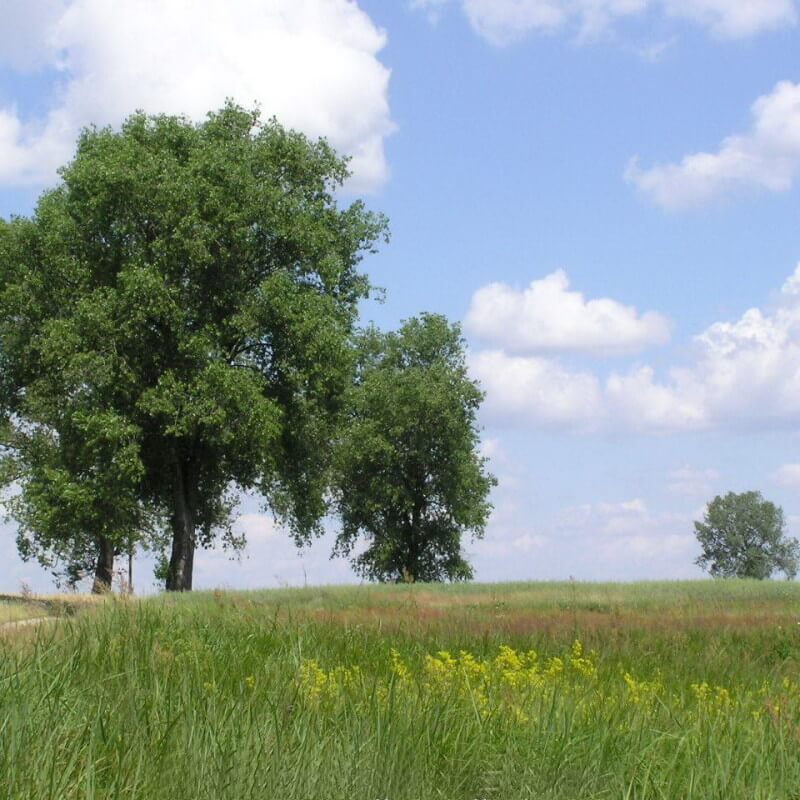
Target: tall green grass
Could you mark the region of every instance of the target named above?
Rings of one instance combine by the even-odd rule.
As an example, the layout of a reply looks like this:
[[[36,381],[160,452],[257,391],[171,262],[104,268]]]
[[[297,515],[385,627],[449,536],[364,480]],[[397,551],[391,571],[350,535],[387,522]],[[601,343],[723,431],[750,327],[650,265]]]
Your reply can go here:
[[[403,800],[501,798],[690,798],[800,798],[800,590],[792,584],[711,583],[626,585],[557,584],[449,587],[369,587],[234,594],[208,594],[106,604],[43,629],[0,640],[0,796],[11,798],[154,798],[279,798],[289,800]],[[581,641],[588,666],[575,662],[574,639]]]

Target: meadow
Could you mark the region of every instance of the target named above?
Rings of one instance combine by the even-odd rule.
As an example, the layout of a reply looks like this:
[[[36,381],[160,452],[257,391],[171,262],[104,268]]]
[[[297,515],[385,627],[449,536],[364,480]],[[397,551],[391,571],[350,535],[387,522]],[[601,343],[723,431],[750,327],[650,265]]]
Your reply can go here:
[[[742,800],[800,798],[800,585],[776,582],[702,582],[613,585],[569,583],[427,586],[373,586],[159,596],[141,600],[112,599],[74,609],[56,624],[0,634],[0,796],[34,800],[256,798],[291,800],[421,800],[646,798]]]

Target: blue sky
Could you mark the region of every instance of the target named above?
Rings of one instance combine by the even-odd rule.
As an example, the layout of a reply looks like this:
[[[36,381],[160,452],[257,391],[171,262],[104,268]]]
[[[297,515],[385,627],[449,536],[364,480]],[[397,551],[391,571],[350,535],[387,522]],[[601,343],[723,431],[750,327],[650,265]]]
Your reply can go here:
[[[468,546],[480,580],[557,578],[620,579],[698,576],[691,522],[716,492],[757,489],[783,505],[793,531],[800,534],[800,277],[792,280],[800,258],[800,7],[792,0],[262,0],[197,2],[126,0],[114,9],[99,0],[9,0],[8,24],[0,34],[0,215],[26,214],[70,152],[77,128],[91,122],[116,124],[135,107],[201,116],[230,94],[354,154],[351,191],[391,218],[392,243],[365,264],[374,282],[388,290],[385,304],[365,306],[364,315],[388,327],[421,310],[441,311],[464,324],[473,372],[488,393],[483,413],[484,448],[500,481],[486,539]],[[251,537],[250,557],[237,566],[217,552],[199,557],[197,585],[241,586],[356,580],[345,563],[328,560],[329,538],[300,556],[248,498],[240,525]],[[3,527],[0,586],[47,588],[47,575],[15,558],[12,525]],[[146,559],[140,565],[141,589],[149,585]]]

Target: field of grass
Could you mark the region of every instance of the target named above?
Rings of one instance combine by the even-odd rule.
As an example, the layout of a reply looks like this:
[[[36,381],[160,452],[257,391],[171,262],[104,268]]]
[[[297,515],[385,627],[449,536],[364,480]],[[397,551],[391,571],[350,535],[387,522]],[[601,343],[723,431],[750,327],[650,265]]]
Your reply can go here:
[[[330,588],[248,593],[209,593],[109,602],[86,608],[56,625],[0,638],[0,797],[67,800],[72,798],[354,800],[646,798],[744,800],[800,798],[800,586],[792,583],[708,582],[622,585],[536,584]]]

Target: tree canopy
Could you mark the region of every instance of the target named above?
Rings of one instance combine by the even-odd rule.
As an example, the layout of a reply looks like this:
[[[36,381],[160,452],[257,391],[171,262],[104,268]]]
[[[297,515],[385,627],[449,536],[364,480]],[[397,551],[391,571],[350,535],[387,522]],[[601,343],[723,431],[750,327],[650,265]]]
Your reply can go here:
[[[335,193],[348,175],[346,163],[323,141],[312,141],[230,103],[199,125],[180,117],[133,114],[120,129],[85,129],[73,161],[61,170],[61,184],[42,195],[32,218],[16,218],[0,226],[0,402],[6,427],[4,441],[14,467],[27,476],[17,508],[31,551],[53,545],[73,524],[119,543],[151,512],[164,514],[171,536],[167,589],[191,589],[195,546],[210,545],[217,535],[234,544],[230,526],[233,490],[254,490],[300,542],[316,534],[325,511],[333,434],[353,368],[351,338],[360,300],[369,294],[369,280],[357,269],[360,261],[386,233],[386,222],[357,202],[340,209]]]
[[[695,562],[715,577],[728,577],[765,579],[770,577],[777,571],[783,572],[789,580],[797,575],[800,546],[797,540],[786,536],[783,510],[771,502],[765,500],[759,492],[750,491],[739,494],[730,492],[724,496],[717,496],[708,505],[702,522],[694,522],[695,531],[702,548],[702,554]]]
[[[443,316],[431,314],[408,320],[398,331],[384,334],[370,328],[360,340],[361,353],[357,379],[348,396],[348,414],[336,452],[336,504],[342,519],[342,531],[337,540],[337,551],[352,556],[360,541],[366,538],[366,549],[354,557],[354,568],[366,577],[383,581],[431,581],[468,579],[473,572],[461,549],[464,534],[482,537],[491,507],[487,497],[495,481],[485,470],[485,459],[480,456],[476,414],[483,396],[476,383],[468,378],[463,342],[458,325],[450,325]]]

